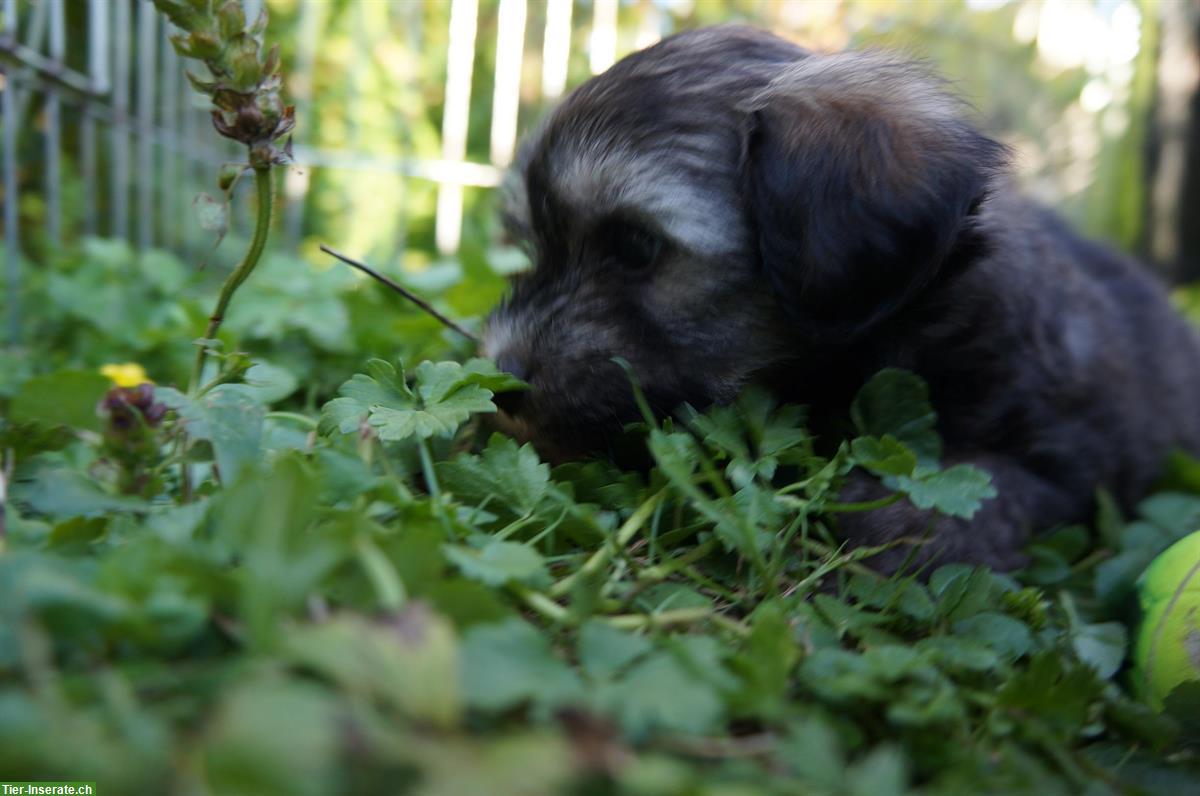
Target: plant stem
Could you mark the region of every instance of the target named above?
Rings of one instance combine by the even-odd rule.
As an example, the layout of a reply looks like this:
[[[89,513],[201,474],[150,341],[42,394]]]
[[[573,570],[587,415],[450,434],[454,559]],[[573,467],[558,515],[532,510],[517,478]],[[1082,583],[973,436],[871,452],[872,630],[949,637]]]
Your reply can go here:
[[[365,535],[360,535],[355,541],[355,549],[359,562],[375,592],[376,598],[382,608],[389,611],[395,611],[401,608],[406,601],[407,593],[403,583],[391,562],[375,543]]]
[[[568,610],[546,595],[520,584],[510,584],[509,588],[515,594],[531,609],[545,618],[557,624],[566,624],[570,618],[570,614]]]
[[[289,420],[313,430],[317,429],[318,425],[318,420],[310,416],[295,412],[283,411],[273,411],[265,413],[265,418],[269,419],[284,420]]]
[[[251,244],[241,262],[226,280],[222,287],[215,307],[204,335],[205,340],[215,338],[234,293],[255,268],[263,252],[270,228],[273,211],[273,183],[270,164],[254,165],[257,206],[257,217]],[[207,348],[201,345],[198,349],[189,384],[189,394],[194,394],[200,382],[207,354]]]
[[[422,439],[418,441],[418,449],[427,492],[437,506],[441,506],[441,494],[431,454],[426,440]]]
[[[903,495],[899,493],[894,493],[883,498],[870,501],[843,503],[832,502],[824,504],[822,508],[827,513],[852,513],[872,511],[892,505],[902,499]]]
[[[713,537],[695,547],[677,558],[671,559],[655,566],[646,568],[640,571],[637,576],[638,582],[654,582],[665,580],[677,571],[684,569],[711,553],[719,544],[718,540]]]
[[[664,489],[647,500],[630,516],[609,541],[601,546],[582,566],[579,570],[553,585],[550,590],[551,595],[559,597],[569,593],[574,584],[580,580],[596,575],[611,559],[617,552],[623,548],[652,515],[657,505],[665,496]]]
[[[602,621],[618,629],[635,631],[649,629],[655,629],[684,624],[689,624],[710,621],[740,636],[748,635],[749,629],[744,624],[714,612],[711,608],[696,607],[670,610],[651,614],[629,614],[601,617]]]

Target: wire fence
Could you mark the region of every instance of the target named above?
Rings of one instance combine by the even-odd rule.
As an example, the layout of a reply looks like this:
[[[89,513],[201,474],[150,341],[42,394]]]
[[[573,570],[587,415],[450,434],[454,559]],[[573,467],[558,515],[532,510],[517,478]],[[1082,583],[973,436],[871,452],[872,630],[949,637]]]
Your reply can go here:
[[[21,321],[22,252],[31,236],[40,235],[49,251],[64,243],[64,158],[78,163],[77,202],[80,232],[128,239],[142,249],[154,246],[180,247],[189,224],[186,189],[198,187],[215,164],[231,157],[233,151],[219,147],[209,128],[207,111],[196,103],[157,12],[148,0],[42,0],[27,4],[4,0],[3,29],[0,33],[3,129],[4,242],[6,327],[10,340],[18,339]],[[43,207],[39,229],[22,228],[18,220],[22,185],[26,191],[39,184]],[[67,41],[68,14],[85,16],[83,41]]]
[[[224,146],[211,130],[207,106],[185,81],[184,66],[169,42],[170,26],[147,0],[3,0],[0,34],[0,111],[3,117],[3,305],[7,338],[16,342],[22,324],[21,287],[32,239],[39,238],[40,251],[54,251],[76,233],[125,239],[141,250],[158,246],[191,253],[203,245],[192,219],[191,197],[207,187],[221,162],[241,159],[237,148]],[[295,167],[284,177],[282,240],[294,246],[302,237],[305,203],[315,169],[366,171],[436,184],[435,241],[440,254],[454,254],[461,242],[465,187],[496,187],[516,148],[523,68],[532,47],[541,67],[540,99],[553,100],[566,89],[572,42],[583,38],[592,72],[606,69],[617,57],[618,0],[594,0],[577,8],[570,0],[536,0],[538,13],[530,14],[529,0],[495,0],[481,10],[479,0],[450,0],[440,159],[423,159],[312,145],[300,129],[294,145]],[[292,97],[301,118],[312,97],[317,49],[330,4],[324,0],[300,0]],[[473,162],[467,157],[472,85],[478,69],[493,69],[489,161]],[[644,1],[638,8],[638,46],[660,36],[660,6]],[[405,29],[419,40],[429,4],[391,3],[388,12],[405,15]],[[392,32],[370,30],[359,1],[348,8],[358,16],[356,49],[365,60],[378,37]],[[495,31],[495,63],[477,64],[477,37],[479,30]],[[43,209],[38,225],[20,213],[22,193],[39,195]],[[243,0],[248,19],[258,15],[263,0]],[[64,158],[70,159],[72,180],[64,182]],[[482,14],[496,16],[479,25]],[[540,30],[528,29],[535,18]]]

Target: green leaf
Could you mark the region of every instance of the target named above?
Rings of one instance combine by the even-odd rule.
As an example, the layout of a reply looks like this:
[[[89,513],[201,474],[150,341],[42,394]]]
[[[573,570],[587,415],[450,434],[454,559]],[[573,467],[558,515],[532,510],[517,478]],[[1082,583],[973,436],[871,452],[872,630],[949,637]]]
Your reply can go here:
[[[911,578],[882,580],[872,575],[856,574],[850,578],[845,591],[845,595],[852,596],[859,605],[896,612],[906,616],[915,621],[923,623],[930,621],[935,616],[935,606],[925,586]]]
[[[13,399],[9,411],[9,419],[15,423],[37,421],[49,425],[63,425],[75,428],[97,431],[101,429],[101,420],[97,413],[97,405],[112,385],[109,379],[97,372],[81,370],[63,370],[51,374],[35,377],[24,382]]]
[[[469,705],[482,710],[503,711],[523,704],[556,705],[569,701],[579,694],[581,685],[576,674],[554,655],[546,636],[522,620],[513,618],[499,623],[475,626],[466,632],[461,649],[460,668],[464,693]]]
[[[982,612],[995,610],[1002,602],[1004,593],[1012,590],[1011,584],[985,569],[962,564],[950,564],[937,568],[930,578],[929,587],[935,599],[938,614],[952,621],[972,616]]]
[[[1172,540],[1181,538],[1200,528],[1200,496],[1165,492],[1152,495],[1140,503],[1137,508],[1138,514],[1159,528]]]
[[[1049,651],[1037,654],[1030,660],[1028,668],[1018,672],[1001,687],[998,693],[999,704],[1012,709],[1027,711],[1029,715],[1041,717],[1065,736],[1079,732],[1089,718],[1089,708],[1105,687],[1104,682],[1098,678],[1090,667],[1083,665],[1067,665],[1061,656]]]
[[[653,429],[649,438],[648,446],[660,470],[682,492],[690,497],[699,497],[703,504],[703,497],[692,481],[692,476],[698,465],[700,454],[694,438],[689,434],[681,432],[665,432],[659,429]]]
[[[890,745],[881,745],[853,764],[846,773],[847,793],[851,796],[902,796],[907,790],[908,775],[905,758],[898,749]]]
[[[490,360],[481,358],[472,358],[462,365],[463,374],[461,378],[464,382],[477,385],[495,393],[525,390],[529,389],[529,384],[507,373],[498,370],[494,363]]]
[[[457,566],[466,577],[479,581],[487,585],[500,586],[513,582],[523,583],[534,586],[549,585],[549,576],[542,556],[528,545],[504,541],[489,541],[480,549],[454,545],[445,545],[443,551],[448,561]]]
[[[0,416],[0,450],[10,451],[13,458],[20,461],[44,451],[59,450],[66,447],[74,438],[72,431],[65,426],[34,421],[12,424]]]
[[[460,390],[440,403],[425,409],[378,407],[372,409],[369,422],[382,441],[402,441],[412,437],[426,439],[435,436],[449,436],[474,413],[495,411],[490,392],[474,386]]]
[[[937,417],[930,404],[928,387],[918,376],[903,370],[889,368],[880,371],[861,388],[851,407],[851,415],[860,435],[881,438],[889,434],[911,451],[922,465],[935,466],[941,454],[941,441],[935,429]]]
[[[294,393],[300,384],[298,378],[288,369],[262,361],[256,361],[246,372],[244,377],[246,385],[257,402],[266,406],[286,398]]]
[[[636,604],[640,609],[650,613],[687,608],[708,608],[712,606],[712,600],[685,584],[668,582],[656,584],[638,595]]]
[[[48,630],[57,634],[59,638],[80,642],[92,634],[128,618],[134,608],[129,602],[99,588],[93,583],[88,566],[58,557],[13,554],[0,557],[0,596],[3,600],[5,617],[40,618]]]
[[[888,696],[889,692],[886,682],[881,679],[867,658],[856,653],[838,648],[818,649],[803,661],[800,667],[800,679],[820,698],[836,703],[854,699],[882,700]]]
[[[107,513],[145,510],[150,507],[145,501],[127,496],[110,494],[102,489],[96,482],[73,470],[54,467],[40,467],[32,479],[19,481],[12,486],[13,498],[30,506],[35,512],[57,518],[66,518],[80,516],[97,516]]]
[[[1084,624],[1072,629],[1071,638],[1072,647],[1081,661],[1091,666],[1102,679],[1109,679],[1118,671],[1125,657],[1128,645],[1128,635],[1124,625],[1117,622]]]
[[[733,495],[731,499],[718,501],[714,504],[723,510],[714,530],[730,550],[738,550],[749,557],[767,549],[778,530],[785,524],[786,513],[783,506],[775,500],[773,493],[751,481]]]
[[[317,796],[337,791],[338,774],[336,766],[340,731],[336,701],[328,692],[311,683],[262,676],[245,678],[223,698],[201,744],[205,780],[214,791],[227,794],[286,793],[301,796]]]
[[[340,386],[338,393],[341,397],[332,400],[323,407],[320,428],[321,432],[328,434],[335,430],[345,434],[357,432],[376,406],[412,406],[415,397],[405,384],[403,371],[383,360],[373,359],[368,362],[369,375],[357,374]]]
[[[606,680],[611,678],[621,670],[653,649],[653,645],[647,638],[616,629],[605,623],[597,620],[589,620],[582,625],[579,635],[578,655],[584,672],[593,680]]]
[[[1164,712],[1179,723],[1183,737],[1194,748],[1200,748],[1200,681],[1183,682],[1170,691],[1164,699]]]
[[[1034,639],[1028,627],[1021,622],[1004,614],[989,612],[984,612],[957,621],[953,627],[955,634],[963,638],[972,640],[1011,659],[1015,659],[1030,653],[1034,647]]]
[[[952,636],[935,636],[921,640],[915,645],[917,650],[928,655],[940,668],[947,672],[982,673],[993,671],[1001,664],[1001,657],[991,646],[987,646],[972,638],[959,638]]]
[[[421,604],[411,604],[405,609],[373,624],[352,615],[339,616],[319,625],[291,629],[284,643],[286,658],[334,681],[347,692],[375,698],[406,716],[442,728],[453,727],[462,712],[458,679],[446,675],[457,670],[458,660],[455,637],[448,623]]]
[[[251,470],[233,484],[227,480],[213,507],[212,524],[218,543],[234,550],[241,565],[237,572],[237,606],[244,624],[247,643],[262,649],[273,648],[287,619],[304,603],[325,575],[352,556],[351,540],[338,531],[344,527],[341,523],[317,524],[318,496],[314,471],[300,454],[279,455],[269,471]]]
[[[487,448],[479,456],[463,455],[449,462],[438,463],[437,472],[443,489],[454,493],[459,500],[471,504],[479,504],[491,497],[488,508],[494,511],[497,501],[517,516],[531,515],[548,493],[550,482],[550,467],[540,462],[531,444],[519,445],[510,438],[495,433],[489,441]]]
[[[861,437],[852,441],[851,450],[855,463],[873,473],[882,476],[907,476],[912,474],[917,465],[916,456],[894,437],[889,434],[881,438],[871,437]]]
[[[692,412],[688,418],[688,424],[704,435],[705,444],[713,451],[718,460],[727,459],[726,473],[737,488],[745,487],[757,477],[771,480],[779,464],[779,456],[810,439],[808,432],[803,426],[803,409],[795,406],[777,407],[776,398],[761,388],[752,386],[744,390],[733,406],[715,406],[702,415]]]
[[[800,655],[788,618],[778,602],[767,602],[757,608],[754,614],[751,631],[744,650],[733,659],[732,665],[742,676],[742,691],[738,699],[742,712],[774,719],[781,715],[787,702],[791,671]]]
[[[0,398],[11,398],[22,384],[33,375],[33,364],[31,356],[26,352],[19,350],[12,350],[0,349]]]
[[[604,711],[613,713],[626,733],[636,738],[655,730],[700,734],[710,731],[720,719],[723,712],[721,700],[710,684],[700,680],[668,653],[658,652],[634,666],[621,681],[600,686],[596,695],[597,704]]]
[[[431,602],[438,612],[446,616],[460,629],[504,621],[513,615],[512,609],[498,598],[494,590],[478,582],[458,577],[441,577],[422,589],[421,596]]]
[[[208,440],[212,444],[222,479],[228,482],[236,480],[244,470],[258,463],[261,448],[265,410],[256,398],[254,390],[244,385],[221,384],[194,400],[172,389],[160,387],[156,392],[156,397],[178,412],[189,435],[196,439]]]
[[[897,487],[904,492],[915,506],[922,509],[935,509],[947,515],[969,519],[978,511],[984,500],[993,498],[998,494],[991,483],[991,474],[972,465],[960,464],[944,470],[923,474],[917,477],[899,476],[895,482]]]
[[[810,716],[796,724],[787,736],[781,758],[784,763],[796,771],[804,781],[823,792],[838,792],[841,788],[846,768],[844,747],[837,734],[828,722]]]
[[[46,540],[47,547],[52,548],[68,549],[84,547],[101,539],[109,527],[107,518],[97,517],[86,518],[82,517],[73,517],[54,526]]]
[[[484,365],[475,365],[471,371],[454,362],[422,362],[415,371],[415,390],[409,390],[404,383],[403,372],[380,360],[371,360],[370,376],[357,375],[340,387],[340,397],[325,405],[320,428],[327,434],[334,429],[346,434],[356,431],[365,420],[382,441],[400,441],[414,437],[424,439],[435,436],[449,436],[474,413],[497,411],[491,400],[493,393],[479,383],[508,385],[511,379],[503,374],[488,373]]]
[[[1121,553],[1097,565],[1094,585],[1097,596],[1107,605],[1116,608],[1134,599],[1135,582],[1151,561],[1174,542],[1193,531],[1198,526],[1193,524],[1194,500],[1189,496],[1166,493],[1149,498],[1137,508],[1145,519],[1129,523],[1120,534]]]

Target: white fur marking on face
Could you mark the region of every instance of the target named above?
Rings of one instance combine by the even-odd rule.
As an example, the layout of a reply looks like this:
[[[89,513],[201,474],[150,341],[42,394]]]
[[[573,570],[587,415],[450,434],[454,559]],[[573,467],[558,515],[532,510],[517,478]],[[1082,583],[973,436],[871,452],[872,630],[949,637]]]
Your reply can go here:
[[[491,317],[484,330],[481,343],[481,352],[484,357],[494,360],[498,359],[499,355],[513,347],[517,334],[512,318],[507,313],[496,313]]]
[[[624,148],[604,148],[594,143],[581,147],[559,159],[563,163],[554,175],[561,196],[573,207],[600,214],[622,209],[629,209],[656,219],[663,231],[681,245],[705,256],[716,256],[736,252],[740,247],[739,235],[730,233],[740,230],[740,215],[723,192],[685,180],[677,167],[673,169],[671,154],[643,154]]]

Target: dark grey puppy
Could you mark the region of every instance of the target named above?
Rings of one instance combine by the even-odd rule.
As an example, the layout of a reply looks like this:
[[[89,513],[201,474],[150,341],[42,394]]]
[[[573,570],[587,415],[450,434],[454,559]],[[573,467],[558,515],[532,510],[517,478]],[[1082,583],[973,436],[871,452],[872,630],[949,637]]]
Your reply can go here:
[[[940,518],[918,560],[979,562],[1010,569],[1032,530],[1088,518],[1099,485],[1128,505],[1148,490],[1172,445],[1200,451],[1200,346],[1191,329],[1173,313],[1160,286],[1123,256],[1077,237],[1051,214],[1016,195],[1005,178],[1007,150],[972,127],[965,107],[921,67],[875,53],[814,54],[752,28],[722,27],[681,34],[628,57],[571,93],[526,146],[510,188],[506,220],[513,234],[527,245],[535,263],[488,321],[485,351],[534,386],[508,407],[509,427],[553,458],[602,449],[609,434],[636,415],[627,380],[610,359],[619,355],[632,363],[656,411],[729,400],[750,380],[766,383],[786,400],[811,406],[816,424],[844,412],[860,384],[884,366],[912,369],[929,383],[949,463],[970,462],[990,472],[999,494],[969,522]],[[866,544],[923,533],[931,518],[904,502],[842,524],[849,539]],[[881,487],[863,477],[847,486],[851,497],[867,496]],[[878,561],[884,570],[898,565],[902,553]]]

